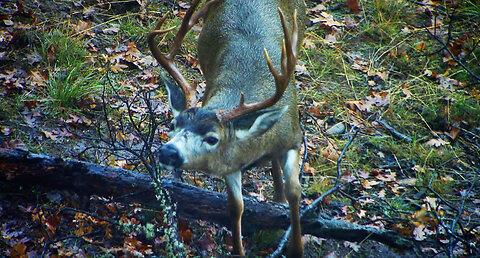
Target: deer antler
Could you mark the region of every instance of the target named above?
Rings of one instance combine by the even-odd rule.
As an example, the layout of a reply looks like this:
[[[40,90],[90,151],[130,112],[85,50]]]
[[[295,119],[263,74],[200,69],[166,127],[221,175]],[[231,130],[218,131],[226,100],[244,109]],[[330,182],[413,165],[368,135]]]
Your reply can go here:
[[[207,12],[209,7],[219,0],[213,0],[206,3],[204,7],[195,12],[195,9],[202,0],[194,0],[191,4],[191,6],[185,15],[181,25],[175,37],[173,45],[169,54],[167,55],[162,54],[155,41],[155,37],[168,32],[174,29],[174,27],[163,30],[159,30],[167,18],[170,12],[164,15],[157,23],[155,29],[148,34],[147,39],[151,53],[158,62],[174,79],[184,92],[187,105],[193,106],[195,101],[196,91],[196,87],[190,85],[177,68],[174,63],[174,58],[180,48],[186,34],[203,15]]]
[[[284,33],[284,39],[282,44],[281,67],[281,74],[274,68],[266,49],[264,49],[265,58],[268,66],[275,80],[276,90],[273,96],[265,100],[258,102],[249,104],[245,104],[245,100],[244,93],[242,93],[239,104],[231,109],[227,110],[221,110],[219,113],[219,120],[223,123],[227,122],[236,117],[273,106],[277,102],[280,100],[289,84],[290,78],[294,71],[297,59],[296,56],[296,52],[298,37],[298,27],[296,22],[297,16],[296,9],[294,12],[294,17],[292,27],[292,34],[289,35],[287,26],[284,15],[280,8],[278,9]]]

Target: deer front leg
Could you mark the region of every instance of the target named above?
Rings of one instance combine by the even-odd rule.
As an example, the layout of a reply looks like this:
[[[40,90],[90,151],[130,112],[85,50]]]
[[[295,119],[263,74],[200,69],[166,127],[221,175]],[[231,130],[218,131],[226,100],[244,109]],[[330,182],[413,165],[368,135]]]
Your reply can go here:
[[[298,150],[291,149],[287,152],[282,160],[283,162],[282,169],[284,174],[285,182],[285,194],[289,204],[290,213],[290,217],[292,229],[290,236],[290,240],[288,249],[287,253],[287,257],[303,257],[303,247],[301,231],[299,212],[299,205],[301,192],[301,188],[299,180],[299,155]]]
[[[242,243],[241,232],[241,218],[243,211],[244,204],[243,203],[242,192],[241,173],[242,172],[238,171],[225,177],[228,195],[228,207],[231,224],[231,228],[233,241],[233,255],[245,256]]]

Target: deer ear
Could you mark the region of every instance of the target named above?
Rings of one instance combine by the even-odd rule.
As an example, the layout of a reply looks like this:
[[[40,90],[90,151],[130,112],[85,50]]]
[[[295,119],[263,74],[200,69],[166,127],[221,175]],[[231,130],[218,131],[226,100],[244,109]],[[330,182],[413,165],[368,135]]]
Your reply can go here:
[[[288,106],[282,108],[261,110],[244,115],[236,118],[232,120],[234,131],[235,129],[235,135],[240,139],[244,139],[252,137],[260,136],[272,127],[282,116],[287,110]]]
[[[163,72],[162,74],[161,72],[162,79],[164,83],[167,87],[166,87],[168,95],[169,103],[170,108],[174,117],[177,117],[182,111],[186,109],[186,104],[185,95],[181,88],[173,82],[168,79]]]

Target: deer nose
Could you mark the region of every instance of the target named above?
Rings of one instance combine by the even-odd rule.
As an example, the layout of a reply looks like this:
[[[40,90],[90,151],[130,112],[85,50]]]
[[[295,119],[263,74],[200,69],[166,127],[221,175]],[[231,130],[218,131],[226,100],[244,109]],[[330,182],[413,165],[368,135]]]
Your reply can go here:
[[[167,166],[172,166],[175,168],[179,168],[183,163],[183,159],[181,158],[177,148],[173,145],[171,144],[167,144],[163,146],[162,146],[158,152],[158,158],[161,163]]]

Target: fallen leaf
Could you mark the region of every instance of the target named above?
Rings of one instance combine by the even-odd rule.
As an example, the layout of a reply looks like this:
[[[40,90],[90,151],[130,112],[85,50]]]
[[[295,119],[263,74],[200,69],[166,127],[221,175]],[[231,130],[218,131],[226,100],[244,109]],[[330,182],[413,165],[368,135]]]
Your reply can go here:
[[[308,76],[310,75],[305,65],[300,63],[297,63],[295,67],[295,74],[298,76]]]
[[[407,85],[404,85],[402,89],[402,94],[403,94],[405,98],[410,98],[412,95],[411,91],[408,89]]]
[[[313,13],[319,13],[327,10],[327,9],[323,4],[319,4],[315,6],[316,7],[310,8],[308,10],[308,12]]]
[[[105,34],[114,35],[112,34],[117,34],[119,32],[120,28],[116,27],[109,27],[111,28],[106,28],[101,31]]]
[[[307,161],[304,166],[304,171],[302,171],[311,175],[315,175],[316,173],[316,171],[314,167],[311,167],[309,163]]]
[[[70,118],[64,121],[67,123],[67,124],[75,126],[82,125],[82,124],[87,125],[87,126],[91,124],[91,120],[85,117],[80,116],[76,114],[69,114]]]
[[[445,134],[448,135],[451,139],[455,139],[460,131],[460,128],[459,128],[455,126],[451,126],[451,127],[450,131]]]
[[[9,249],[10,255],[12,257],[23,257],[25,256],[26,246],[24,243],[18,243],[13,246],[13,247]]]
[[[359,171],[358,174],[360,178],[366,179],[370,177],[368,172],[367,172],[363,170],[361,171]]]
[[[313,25],[319,23],[324,26],[328,28],[338,27],[342,27],[346,25],[342,23],[335,20],[332,15],[326,12],[321,12],[319,15],[321,16],[311,19],[310,19]]]
[[[72,25],[73,29],[73,32],[77,34],[82,34],[92,36],[95,34],[91,32],[90,29],[92,26],[92,22],[87,22],[80,20],[74,25]]]
[[[398,181],[399,184],[404,185],[412,186],[416,185],[417,181],[417,179],[415,178],[410,178],[406,179],[403,179]]]
[[[440,147],[451,143],[448,142],[443,140],[444,139],[438,138],[434,138],[436,139],[431,139],[424,144],[427,146],[436,147]]]
[[[326,44],[330,44],[337,43],[336,35],[334,34],[329,34],[327,35],[326,35],[324,40],[322,42]]]
[[[189,244],[191,243],[193,239],[193,234],[194,236],[192,229],[191,229],[189,224],[188,221],[182,220],[178,223],[178,228],[179,234],[183,242],[187,243],[185,244]]]
[[[128,68],[128,65],[120,64],[121,63],[117,63],[114,65],[110,66],[110,69],[115,73],[121,72],[124,69]]]
[[[425,226],[422,224],[421,224],[415,228],[412,232],[415,239],[415,240],[420,241],[425,240],[426,238],[425,230]]]
[[[375,186],[381,183],[380,181],[372,180],[365,180],[362,182],[362,186],[366,189],[370,189],[374,187],[372,186]]]
[[[347,7],[351,10],[356,14],[359,14],[360,13],[358,0],[347,0],[346,3]]]
[[[422,42],[416,46],[416,49],[419,51],[423,51],[425,49],[426,45],[426,43],[424,42]]]
[[[48,138],[53,139],[51,140],[56,140],[60,137],[52,132],[47,131],[43,131],[44,135]]]
[[[386,194],[386,193],[385,189],[381,189],[378,193],[377,196],[381,198],[385,198]]]
[[[357,215],[360,219],[365,217],[366,216],[366,212],[367,211],[363,210],[360,209],[357,213]]]
[[[337,160],[340,155],[339,151],[337,151],[333,145],[329,142],[328,141],[328,145],[322,149],[320,155],[325,158],[332,161],[337,161]]]
[[[8,19],[3,19],[5,20],[2,20],[5,26],[12,26],[16,24],[12,21]]]
[[[12,149],[28,150],[26,146],[23,142],[22,140],[18,139],[15,139],[5,142],[5,148]]]
[[[383,182],[391,182],[396,181],[396,172],[392,172],[388,174],[384,173],[380,174],[376,176],[377,179]]]

